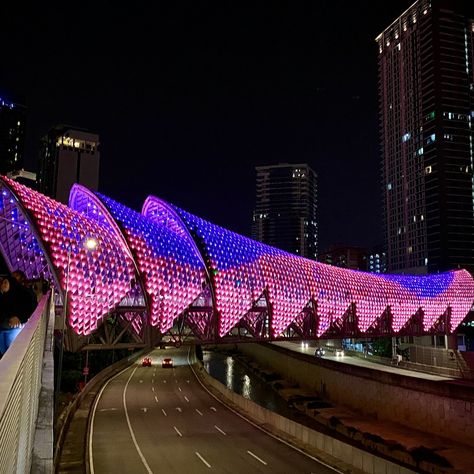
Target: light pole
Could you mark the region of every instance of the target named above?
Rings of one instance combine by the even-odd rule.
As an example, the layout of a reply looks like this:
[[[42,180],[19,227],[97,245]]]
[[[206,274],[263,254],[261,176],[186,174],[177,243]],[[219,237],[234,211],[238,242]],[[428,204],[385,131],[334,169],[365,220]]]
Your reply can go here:
[[[70,266],[71,248],[70,244],[67,250],[66,280],[64,300],[63,301],[62,321],[60,333],[60,340],[58,362],[58,366],[56,379],[55,398],[55,417],[59,416],[58,415],[59,399],[60,387],[61,385],[62,367],[64,352],[64,339],[66,327],[68,296]]]
[[[60,345],[59,347],[58,368],[57,373],[55,393],[55,416],[57,417],[58,413],[60,386],[61,388],[62,369],[64,353],[64,342],[66,330],[66,322],[68,314],[68,297],[70,269],[72,245],[70,244],[67,250],[66,280],[65,285],[65,294],[63,304]],[[86,237],[83,241],[83,247],[88,251],[93,251],[97,249],[99,243],[94,237]]]
[[[98,246],[98,242],[96,238],[88,237],[84,242],[84,246],[86,250],[92,252],[96,250]],[[87,384],[87,382],[89,371],[89,352],[90,351],[86,350],[86,354],[85,365],[83,370],[84,378],[84,384]],[[89,337],[87,342],[89,343]]]

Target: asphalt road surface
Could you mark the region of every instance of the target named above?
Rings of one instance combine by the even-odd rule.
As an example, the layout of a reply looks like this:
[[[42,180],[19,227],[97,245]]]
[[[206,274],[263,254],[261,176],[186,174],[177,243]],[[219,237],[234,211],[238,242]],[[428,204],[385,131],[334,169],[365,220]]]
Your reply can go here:
[[[138,474],[181,473],[266,473],[277,474],[310,473],[333,474],[337,471],[325,465],[265,433],[224,406],[207,392],[193,374],[187,360],[187,349],[154,350],[150,355],[153,365],[149,367],[142,367],[140,361],[108,381],[100,393],[93,407],[91,427],[88,442],[91,474],[128,473]],[[161,362],[164,357],[172,357],[175,368],[161,368]]]

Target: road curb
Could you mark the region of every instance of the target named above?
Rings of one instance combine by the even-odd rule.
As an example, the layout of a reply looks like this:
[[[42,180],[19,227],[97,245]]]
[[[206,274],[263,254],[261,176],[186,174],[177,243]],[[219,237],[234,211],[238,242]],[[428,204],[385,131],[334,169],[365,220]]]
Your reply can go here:
[[[228,389],[222,384],[207,373],[201,363],[193,363],[196,375],[209,391],[225,405],[243,416],[272,436],[276,437],[291,445],[295,446],[305,453],[342,472],[354,474],[362,473],[377,474],[414,474],[414,471],[335,439],[268,410]]]
[[[63,417],[55,448],[55,473],[74,473],[89,474],[88,454],[87,445],[87,437],[89,432],[90,414],[90,410],[96,397],[103,385],[110,378],[129,366],[149,350],[148,349],[137,352],[126,358],[119,361],[104,369],[91,379],[86,385],[83,390],[76,395],[73,400],[68,406]]]

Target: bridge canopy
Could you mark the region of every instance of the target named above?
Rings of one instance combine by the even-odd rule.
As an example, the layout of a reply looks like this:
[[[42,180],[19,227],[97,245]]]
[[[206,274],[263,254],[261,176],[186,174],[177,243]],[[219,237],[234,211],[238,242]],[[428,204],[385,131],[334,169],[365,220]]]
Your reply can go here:
[[[279,250],[230,231],[152,196],[145,200],[141,214],[106,196],[76,185],[72,189],[68,207],[7,178],[0,177],[0,249],[10,269],[22,269],[29,278],[44,277],[52,282],[60,299],[67,301],[69,326],[78,334],[87,336],[97,330],[105,316],[121,309],[145,308],[146,318],[138,320],[164,334],[176,325],[192,321],[198,339],[224,340],[237,335],[266,340],[295,336],[303,337],[360,336],[442,332],[449,333],[456,329],[471,309],[474,301],[474,280],[466,270],[424,276],[374,274],[333,267]],[[100,244],[92,251],[84,246],[85,238],[94,237]]]

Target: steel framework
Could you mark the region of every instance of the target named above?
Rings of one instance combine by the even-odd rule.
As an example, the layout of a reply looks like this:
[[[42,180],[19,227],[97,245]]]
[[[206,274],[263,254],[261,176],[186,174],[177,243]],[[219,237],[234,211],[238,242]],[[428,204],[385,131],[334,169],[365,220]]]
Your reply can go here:
[[[252,341],[428,334],[453,332],[471,310],[474,300],[474,280],[466,270],[459,270],[427,276],[390,275],[371,274],[333,267],[293,255],[224,229],[153,196],[146,199],[141,214],[109,198],[78,185],[73,186],[68,207],[4,177],[0,177],[0,250],[11,270],[22,269],[29,278],[43,277],[51,281],[56,291],[58,303],[68,301],[69,348],[141,347],[158,343],[164,338],[180,344],[190,339],[203,342]],[[98,250],[90,252],[81,245],[89,235],[99,240]]]

